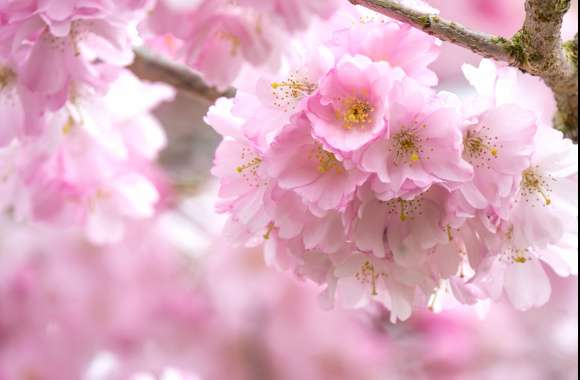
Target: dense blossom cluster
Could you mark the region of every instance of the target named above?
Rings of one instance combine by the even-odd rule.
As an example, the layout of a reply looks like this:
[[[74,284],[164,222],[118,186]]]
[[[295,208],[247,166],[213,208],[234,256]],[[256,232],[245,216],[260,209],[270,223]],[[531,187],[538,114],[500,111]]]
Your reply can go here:
[[[427,67],[438,57],[439,41],[401,24],[351,7],[335,15],[319,45],[306,47],[284,74],[268,76],[240,86],[235,100],[220,99],[207,115],[206,121],[225,138],[217,151],[213,174],[221,179],[219,210],[230,215],[227,234],[239,242],[254,244],[264,241],[268,263],[324,285],[324,301],[329,307],[336,302],[356,308],[377,300],[389,308],[392,321],[408,319],[416,307],[438,309],[452,303],[474,304],[487,299],[498,300],[505,295],[519,309],[526,310],[547,303],[552,289],[544,267],[549,266],[562,277],[577,273],[577,147],[551,128],[541,108],[536,107],[529,90],[538,86],[534,79],[484,60],[479,68],[465,66],[464,73],[479,95],[464,101],[451,93],[434,91],[437,78]]]

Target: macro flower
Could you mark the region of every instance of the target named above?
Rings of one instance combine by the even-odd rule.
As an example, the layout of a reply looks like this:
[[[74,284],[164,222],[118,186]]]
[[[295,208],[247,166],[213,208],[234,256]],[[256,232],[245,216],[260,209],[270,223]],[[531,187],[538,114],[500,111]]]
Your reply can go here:
[[[268,214],[264,207],[264,202],[272,188],[271,184],[264,165],[264,154],[245,138],[242,131],[243,120],[232,115],[233,101],[222,98],[210,109],[206,118],[206,122],[221,134],[224,138],[217,150],[212,174],[221,180],[219,194],[223,199],[217,207],[219,212],[231,214],[227,229],[230,235],[235,241],[246,240],[255,235],[265,232],[270,221]]]
[[[444,99],[443,93],[438,99],[428,88],[424,88],[412,80],[406,79],[395,85],[388,98],[390,110],[386,119],[390,127],[390,135],[377,140],[360,154],[359,165],[362,170],[378,175],[373,183],[373,189],[382,200],[388,201],[394,198],[416,195],[426,190],[434,184],[442,183],[451,188],[471,180],[474,171],[462,157],[462,138],[460,128],[461,120],[459,111],[455,105],[458,101]]]
[[[532,157],[530,167],[523,171],[520,187],[515,206],[511,213],[510,220],[513,225],[513,239],[516,245],[533,247],[544,249],[551,244],[557,244],[571,227],[578,224],[578,148],[569,140],[563,138],[561,132],[549,129],[542,130],[536,135],[534,153]]]
[[[296,191],[308,204],[312,204],[316,209],[329,210],[337,210],[346,206],[352,198],[358,186],[366,181],[367,175],[353,168],[349,168],[347,163],[340,160],[336,154],[326,149],[323,144],[312,137],[311,123],[303,116],[297,116],[290,125],[283,130],[274,142],[265,159],[268,174],[277,181],[278,186],[284,189]]]
[[[473,180],[463,186],[458,190],[457,195],[465,205],[464,209],[471,209],[482,210],[492,206],[496,212],[506,213],[510,202],[518,190],[522,174],[530,165],[537,125],[532,114],[515,105],[504,105],[489,110],[475,117],[463,130],[464,153],[462,157],[474,167],[474,175]]]
[[[292,117],[304,111],[309,97],[317,90],[321,78],[333,67],[335,58],[329,49],[322,48],[311,51],[307,51],[299,55],[296,59],[291,61],[289,69],[276,75],[263,75],[255,83],[245,84],[237,90],[233,113],[248,120],[243,127],[244,133],[249,139],[261,146],[268,146],[280,132],[282,128],[289,124]]]
[[[366,56],[346,56],[338,61],[335,68],[330,71],[321,81],[319,89],[309,100],[306,114],[312,123],[314,135],[321,140],[331,149],[347,153],[357,150],[378,138],[388,133],[389,126],[385,118],[388,111],[388,105],[384,95],[391,88],[393,81],[399,79],[401,73],[396,70],[392,70],[386,62],[375,63]]]
[[[334,33],[328,45],[339,58],[348,55],[363,55],[376,62],[387,62],[393,67],[402,69],[406,75],[425,85],[430,86],[436,85],[438,81],[437,75],[428,66],[438,58],[441,43],[435,38],[408,25],[402,24],[387,18],[376,15],[372,17],[366,12],[353,12],[352,19],[353,26],[338,30]]]

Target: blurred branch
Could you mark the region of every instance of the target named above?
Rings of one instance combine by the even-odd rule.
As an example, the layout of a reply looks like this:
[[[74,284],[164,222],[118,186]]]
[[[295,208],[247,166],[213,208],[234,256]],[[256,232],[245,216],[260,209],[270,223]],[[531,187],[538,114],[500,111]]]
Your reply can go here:
[[[555,119],[556,126],[576,141],[578,136],[578,46],[577,39],[564,44],[561,35],[563,19],[571,5],[571,0],[526,0],[526,19],[522,28],[513,38],[508,39],[472,31],[465,27],[450,21],[444,20],[437,15],[418,11],[405,6],[395,0],[349,0],[352,4],[361,5],[394,19],[411,25],[443,40],[471,50],[485,57],[505,62],[526,72],[542,78],[553,91],[559,107],[559,112]]]
[[[219,98],[223,96],[231,97],[235,94],[233,90],[221,92],[214,88],[209,86],[197,75],[190,69],[183,65],[177,64],[162,56],[151,52],[143,48],[137,48],[135,51],[135,59],[129,69],[141,79],[154,82],[161,82],[166,83],[204,103],[212,104]]]

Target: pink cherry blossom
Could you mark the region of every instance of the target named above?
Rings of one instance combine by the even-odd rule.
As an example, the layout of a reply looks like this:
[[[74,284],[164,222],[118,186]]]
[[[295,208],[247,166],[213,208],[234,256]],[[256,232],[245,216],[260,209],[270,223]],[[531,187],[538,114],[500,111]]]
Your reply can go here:
[[[399,320],[405,321],[412,315],[416,287],[418,283],[419,276],[411,271],[398,266],[392,261],[362,254],[353,254],[337,265],[334,273],[337,282],[336,289],[339,298],[344,305],[350,307],[360,307],[368,305],[372,301],[380,301],[390,310],[392,324]]]
[[[339,58],[345,55],[363,55],[377,62],[388,62],[391,66],[401,68],[409,76],[417,80],[423,84],[431,86],[436,85],[438,80],[436,74],[427,67],[439,57],[440,43],[437,39],[409,26],[387,19],[374,19],[367,14],[360,15],[358,19],[353,15],[354,27],[349,27],[335,32],[329,45],[335,52]]]
[[[516,245],[545,248],[550,244],[556,244],[561,241],[566,231],[570,231],[572,226],[577,225],[578,221],[578,184],[577,177],[578,173],[577,148],[572,142],[563,138],[561,133],[555,130],[548,129],[539,131],[535,143],[535,151],[532,157],[531,166],[523,172],[517,203],[509,219],[513,224],[513,239]]]
[[[341,59],[336,65],[321,81],[320,88],[309,100],[307,114],[313,126],[313,132],[316,137],[322,140],[329,148],[348,153],[357,150],[378,138],[387,134],[389,126],[385,118],[389,109],[384,95],[390,88],[393,81],[399,78],[401,73],[396,70],[392,70],[388,64],[383,62],[375,63],[365,56],[348,56]]]
[[[475,117],[464,129],[464,159],[474,167],[474,176],[473,181],[461,187],[457,194],[461,197],[468,206],[475,209],[485,209],[490,206],[495,208],[496,212],[505,212],[507,206],[517,191],[523,171],[529,167],[533,150],[533,143],[537,128],[532,114],[514,105],[504,105],[489,110]]]
[[[377,140],[361,153],[359,160],[361,168],[368,172],[377,174],[373,187],[381,199],[385,201],[408,194],[416,194],[426,190],[433,184],[440,182],[452,187],[471,180],[472,169],[468,163],[462,159],[462,138],[460,130],[461,121],[459,111],[452,103],[459,103],[435,97],[430,89],[421,87],[411,80],[405,80],[396,84],[389,97],[389,113],[387,118],[390,128],[390,136]]]
[[[235,104],[233,112],[236,115],[248,120],[243,127],[244,133],[248,138],[261,146],[267,146],[273,140],[283,127],[289,124],[292,116],[305,110],[307,99],[318,88],[320,80],[333,66],[335,58],[329,49],[321,48],[301,54],[292,61],[290,69],[274,76],[266,75],[259,78],[257,82],[248,80],[249,84],[241,86],[236,93]]]
[[[303,116],[299,116],[287,127],[280,134],[265,157],[265,162],[269,175],[277,181],[278,186],[285,189],[296,191],[305,201],[319,209],[328,210],[341,209],[351,200],[358,186],[365,182],[368,175],[348,166],[349,164],[340,160],[334,153],[326,149],[321,142],[316,141],[312,136],[310,122]]]
[[[226,99],[220,99],[210,110],[205,121],[220,133],[224,138],[217,151],[212,174],[220,179],[220,196],[223,200],[218,206],[218,211],[224,213],[228,212],[231,216],[227,229],[234,240],[242,241],[265,232],[270,221],[270,218],[264,207],[264,201],[272,189],[271,182],[264,167],[264,154],[243,135],[242,127],[245,121],[232,115],[233,101]]]

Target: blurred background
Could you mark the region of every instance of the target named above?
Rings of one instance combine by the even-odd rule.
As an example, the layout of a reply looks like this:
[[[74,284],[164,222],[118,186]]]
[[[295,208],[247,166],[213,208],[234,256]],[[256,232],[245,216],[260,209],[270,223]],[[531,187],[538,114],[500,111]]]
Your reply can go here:
[[[134,226],[123,243],[101,250],[89,245],[75,234],[56,234],[38,227],[31,239],[30,229],[0,221],[0,380],[187,380],[396,380],[400,379],[493,380],[570,380],[578,378],[578,279],[563,280],[552,275],[555,291],[551,303],[542,308],[528,313],[515,312],[509,305],[484,305],[475,310],[461,309],[443,314],[423,313],[402,324],[391,325],[386,311],[379,308],[363,311],[322,310],[318,301],[319,288],[265,267],[260,249],[233,248],[219,237],[223,219],[212,211],[217,189],[209,173],[219,138],[202,120],[210,104],[180,93],[173,102],[161,105],[155,113],[165,127],[169,141],[160,161],[180,195],[159,219]],[[512,36],[523,21],[523,0],[430,0],[443,16],[483,31]],[[467,92],[460,65],[466,63],[478,64],[479,58],[461,48],[446,45],[435,68],[441,78],[441,88]],[[578,29],[577,0],[565,24],[565,35],[572,37]]]

